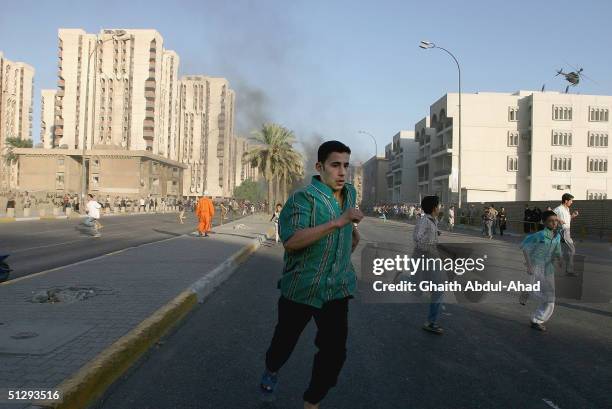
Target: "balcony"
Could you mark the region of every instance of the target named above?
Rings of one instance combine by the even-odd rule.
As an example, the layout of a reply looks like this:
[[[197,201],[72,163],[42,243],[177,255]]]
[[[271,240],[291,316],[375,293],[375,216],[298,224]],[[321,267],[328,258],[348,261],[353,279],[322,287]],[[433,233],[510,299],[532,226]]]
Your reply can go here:
[[[64,87],[65,89],[65,80],[63,79],[59,79],[57,84],[58,86],[59,87],[63,89]]]
[[[428,157],[426,156],[419,156],[416,160],[415,162],[418,167],[420,164],[424,164],[427,163],[428,159]]]
[[[452,144],[448,143],[439,146],[431,150],[431,157],[439,156],[439,154],[447,154],[452,153]]]
[[[425,185],[429,183],[429,182],[428,178],[419,178],[417,184],[420,185]]]
[[[55,118],[55,122],[54,122],[56,127],[59,126],[63,126],[64,123],[63,118],[59,117],[61,118]]]
[[[143,128],[143,138],[146,140],[152,141],[154,138],[154,130],[145,128],[144,130]]]
[[[61,116],[62,114],[62,109],[56,106],[54,112],[56,116]]]
[[[63,136],[63,127],[59,126],[55,126],[54,131],[54,135],[57,136]]]
[[[155,92],[153,91],[145,91],[145,98],[150,99],[155,99]]]
[[[57,91],[56,96],[61,97],[65,96],[64,95],[64,89],[60,89],[58,90]]]
[[[150,90],[154,91],[156,87],[156,81],[153,79],[147,79],[145,82],[145,90]]]
[[[442,169],[434,171],[434,178],[442,178],[447,177],[451,174],[452,170],[450,169]]]

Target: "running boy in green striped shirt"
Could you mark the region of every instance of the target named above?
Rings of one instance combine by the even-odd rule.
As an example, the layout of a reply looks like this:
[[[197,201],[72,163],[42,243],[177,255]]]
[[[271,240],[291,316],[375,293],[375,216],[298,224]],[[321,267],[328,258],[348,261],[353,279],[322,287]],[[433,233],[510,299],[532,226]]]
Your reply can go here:
[[[359,234],[355,226],[364,218],[362,212],[356,208],[356,191],[352,184],[347,184],[350,148],[339,141],[327,141],[319,147],[316,169],[321,176],[314,176],[309,185],[294,192],[284,206],[279,219],[280,237],[285,248],[283,272],[279,284],[281,295],[278,304],[278,320],[270,346],[266,354],[266,367],[260,385],[262,392],[269,396],[273,394],[278,380],[278,372],[291,354],[303,330],[313,317],[318,328],[315,343],[318,348],[314,360],[310,385],[303,395],[304,409],[317,409],[321,401],[336,383],[346,357],[346,343],[348,332],[348,301],[354,295],[357,279],[349,257],[359,242]]]

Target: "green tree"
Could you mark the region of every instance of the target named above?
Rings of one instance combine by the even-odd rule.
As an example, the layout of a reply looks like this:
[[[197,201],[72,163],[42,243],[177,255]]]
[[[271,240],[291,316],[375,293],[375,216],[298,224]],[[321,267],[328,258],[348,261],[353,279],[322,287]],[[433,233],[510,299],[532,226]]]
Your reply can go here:
[[[242,200],[247,200],[251,202],[259,202],[265,200],[265,192],[260,183],[254,181],[250,179],[247,179],[239,186],[234,189],[234,198]]]
[[[254,134],[253,139],[255,143],[248,152],[244,154],[243,160],[252,166],[257,167],[267,184],[267,198],[269,212],[273,209],[275,202],[285,202],[287,195],[287,188],[290,182],[303,174],[303,160],[300,154],[293,147],[295,140],[294,132],[280,125],[271,123],[262,124],[262,129]]]
[[[10,174],[12,165],[16,162],[18,157],[14,150],[18,148],[32,148],[33,145],[32,140],[18,138],[16,137],[6,137],[3,149],[2,156],[6,165],[6,171],[2,172],[7,177],[6,181],[9,191],[11,187],[10,182],[11,177]]]
[[[33,144],[32,140],[23,139],[15,137],[8,137],[5,141],[5,147],[3,155],[5,162],[9,165],[13,164],[17,160],[17,156],[14,152],[15,149],[20,148],[32,148]]]

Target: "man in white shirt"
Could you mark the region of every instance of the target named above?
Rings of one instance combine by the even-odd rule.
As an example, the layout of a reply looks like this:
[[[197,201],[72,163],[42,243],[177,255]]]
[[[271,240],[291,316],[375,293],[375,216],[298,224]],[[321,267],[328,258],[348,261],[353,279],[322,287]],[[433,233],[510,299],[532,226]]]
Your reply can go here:
[[[575,246],[570,234],[571,220],[579,215],[578,211],[571,212],[570,208],[573,202],[573,195],[566,193],[562,195],[562,203],[553,210],[558,217],[560,227],[561,239],[561,245],[565,266],[566,274],[571,276],[575,275],[573,259],[575,254]]]
[[[99,221],[100,217],[100,208],[102,207],[94,198],[93,194],[88,194],[88,201],[86,205],[86,209],[88,216],[87,224],[92,226],[94,233],[94,237],[100,237],[99,229],[103,227]]]

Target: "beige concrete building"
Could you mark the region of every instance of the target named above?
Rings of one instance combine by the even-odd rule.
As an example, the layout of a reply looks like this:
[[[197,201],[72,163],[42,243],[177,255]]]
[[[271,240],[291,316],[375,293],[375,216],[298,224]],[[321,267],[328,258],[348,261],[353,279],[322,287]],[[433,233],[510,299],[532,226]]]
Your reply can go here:
[[[417,169],[415,161],[418,153],[419,146],[415,140],[414,131],[410,131],[402,130],[392,137],[392,143],[385,146],[385,156],[389,161],[389,168],[386,175],[387,181],[387,201],[391,203],[405,203],[409,202],[413,203],[418,200],[417,183]]]
[[[189,167],[184,174],[183,192],[184,196],[197,196],[205,193],[212,196],[221,197],[230,197],[235,186],[235,171],[231,170],[235,160],[230,153],[236,153],[230,151],[232,144],[234,120],[234,107],[235,95],[226,79],[197,75],[182,77],[180,85],[180,96],[181,100],[179,125],[180,127],[179,160]],[[232,174],[234,182],[229,181]]]
[[[251,146],[246,138],[238,137],[232,137],[232,146],[230,150],[230,161],[231,159],[230,168],[232,173],[230,176],[230,190],[232,193],[234,189],[242,184],[245,180],[250,179],[253,181],[257,181],[259,177],[257,167],[251,167],[250,164],[243,161],[243,157],[244,153],[248,152]]]
[[[32,121],[33,89],[34,69],[29,65],[22,62],[14,62],[5,58],[2,52],[0,52],[0,154],[4,154],[7,148],[6,143],[6,138],[18,138],[26,140],[32,140]],[[9,168],[3,159],[0,163],[0,190],[10,189],[14,183],[13,170]]]
[[[178,162],[144,151],[129,151],[121,149],[113,150],[88,150],[86,181],[87,185],[85,191],[98,195],[136,199],[142,197],[180,197],[182,190],[182,173],[185,166]],[[81,155],[83,151],[72,149],[15,149],[18,156],[19,190],[21,191],[63,194],[80,194],[82,179]]]
[[[162,36],[155,30],[103,30],[98,34],[89,34],[79,29],[59,29],[59,53],[58,90],[56,95],[55,138],[53,146],[71,149],[82,149],[83,140],[87,134],[86,149],[108,149],[143,150],[175,160],[177,147],[178,75],[179,60],[176,53],[164,49]]]
[[[368,208],[377,204],[389,203],[388,198],[387,175],[389,168],[389,159],[381,156],[377,156],[369,159],[362,165],[363,181],[362,195],[363,193],[362,205],[364,208]]]
[[[515,93],[479,93],[462,95],[462,116],[461,179],[462,201],[467,202],[557,200],[565,192],[570,192],[578,199],[606,199],[612,192],[612,179],[608,171],[608,163],[612,158],[609,148],[610,120],[612,97],[606,96],[566,94],[555,92],[520,91]],[[459,163],[457,118],[458,114],[458,94],[451,93],[444,96],[430,107],[430,115],[415,125],[415,133],[419,146],[419,154],[416,160],[419,195],[438,194],[446,204],[458,200],[458,185]]]
[[[53,148],[54,129],[55,107],[55,100],[57,91],[53,89],[43,89],[41,92],[41,117],[40,140],[44,149],[49,149]]]

